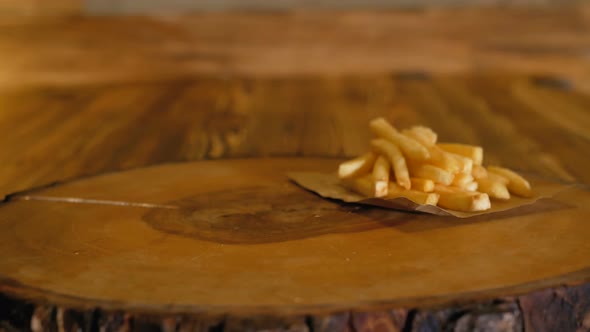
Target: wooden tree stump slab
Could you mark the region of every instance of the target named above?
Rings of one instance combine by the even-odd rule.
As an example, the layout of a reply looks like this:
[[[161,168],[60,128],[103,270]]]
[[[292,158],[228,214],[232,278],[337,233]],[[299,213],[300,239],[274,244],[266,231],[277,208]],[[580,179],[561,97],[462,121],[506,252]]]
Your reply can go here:
[[[578,329],[589,328],[590,288],[582,283],[590,280],[590,192],[584,186],[573,186],[523,211],[492,214],[466,219],[434,216],[344,204],[319,197],[291,183],[284,174],[289,171],[334,170],[339,159],[271,158],[267,159],[232,159],[163,165],[91,177],[10,196],[0,209],[0,292],[11,298],[43,305],[32,308],[32,328],[80,329],[131,329],[194,330],[215,328],[229,331],[265,329],[331,331],[394,330],[469,329],[480,325],[506,326],[506,332],[543,325],[543,317],[530,310],[541,302],[548,311],[557,293],[573,313],[562,320]]]

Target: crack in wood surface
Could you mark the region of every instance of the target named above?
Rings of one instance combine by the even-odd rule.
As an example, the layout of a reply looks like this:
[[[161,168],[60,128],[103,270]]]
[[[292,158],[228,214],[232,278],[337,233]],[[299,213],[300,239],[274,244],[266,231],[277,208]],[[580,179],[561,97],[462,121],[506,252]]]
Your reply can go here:
[[[118,201],[114,200],[91,199],[87,198],[67,197],[36,196],[25,195],[23,196],[19,196],[11,197],[10,200],[35,201],[61,202],[66,203],[81,204],[104,205],[116,206],[129,207],[152,208],[169,209],[178,209],[178,206],[139,202]]]

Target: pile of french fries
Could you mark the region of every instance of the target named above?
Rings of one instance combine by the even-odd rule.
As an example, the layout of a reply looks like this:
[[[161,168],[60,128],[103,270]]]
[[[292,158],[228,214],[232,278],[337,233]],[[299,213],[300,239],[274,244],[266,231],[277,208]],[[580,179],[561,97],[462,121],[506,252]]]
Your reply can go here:
[[[491,209],[490,199],[509,200],[512,194],[524,197],[532,196],[531,186],[527,180],[511,170],[496,166],[483,166],[483,147],[469,145],[437,142],[437,134],[428,127],[416,126],[399,131],[383,118],[376,118],[370,122],[369,126],[376,138],[371,141],[371,151],[339,165],[338,174],[347,188],[367,197],[394,198],[404,197],[419,204],[436,205],[446,209],[469,212]]]

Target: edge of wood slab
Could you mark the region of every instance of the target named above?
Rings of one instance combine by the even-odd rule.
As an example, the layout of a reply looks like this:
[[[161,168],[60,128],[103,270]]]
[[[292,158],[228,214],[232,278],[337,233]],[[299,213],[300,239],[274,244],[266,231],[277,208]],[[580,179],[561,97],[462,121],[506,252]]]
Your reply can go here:
[[[255,315],[286,316],[329,314],[346,311],[377,311],[398,308],[411,308],[432,309],[471,304],[481,301],[485,301],[507,297],[519,296],[548,289],[560,287],[577,286],[590,282],[590,268],[547,279],[501,288],[494,288],[481,291],[457,293],[456,294],[427,297],[413,297],[387,301],[375,301],[341,304],[304,305],[294,308],[293,304],[287,308],[276,306],[230,307],[232,306],[214,307],[209,305],[205,308],[198,306],[170,305],[166,306],[153,306],[117,301],[93,300],[50,291],[25,285],[10,279],[0,276],[0,292],[12,297],[29,301],[38,304],[45,304],[79,310],[89,310],[98,308],[109,311],[121,311],[145,314],[165,314],[188,315],[203,317],[219,317],[229,315],[243,317]]]
[[[22,301],[42,305],[53,306],[70,310],[91,310],[98,309],[108,311],[153,315],[187,315],[194,317],[213,319],[230,315],[234,317],[259,316],[268,316],[281,317],[305,315],[326,315],[349,311],[362,312],[372,312],[397,308],[410,308],[433,309],[467,305],[502,298],[526,295],[534,292],[550,290],[556,288],[590,284],[590,268],[584,269],[548,278],[510,286],[474,291],[433,296],[409,297],[392,300],[366,301],[351,303],[326,303],[317,305],[261,306],[242,307],[234,306],[222,306],[172,305],[158,306],[129,302],[83,298],[30,286],[0,275],[0,294]],[[7,195],[0,205],[10,204],[12,198],[16,196],[65,183],[91,178],[121,171],[117,170],[59,181],[35,188]],[[283,157],[267,157],[263,158],[226,158],[232,160],[271,159],[286,159]],[[138,169],[185,163],[171,162],[162,164],[148,165]],[[337,160],[342,158],[304,158],[307,159],[330,159]]]
[[[258,159],[261,160],[286,159],[308,159],[342,161],[346,160],[346,157],[328,156],[323,157],[319,156],[291,156],[269,155],[270,156],[246,157],[238,157],[232,156],[213,159],[173,161],[162,162],[144,165],[130,168],[112,169],[92,174],[82,174],[47,182],[33,187],[4,194],[4,197],[0,192],[0,207],[4,204],[8,203],[18,196],[22,196],[46,189],[69,183],[122,172],[126,172],[170,165],[209,162],[229,161],[250,160]]]
[[[261,315],[288,316],[307,314],[329,314],[345,311],[368,311],[385,310],[393,308],[439,308],[458,305],[462,305],[505,297],[517,296],[561,286],[574,286],[590,282],[590,267],[578,271],[526,283],[498,288],[493,288],[477,291],[422,297],[410,297],[391,300],[336,304],[328,303],[317,305],[264,306],[236,307],[231,306],[205,307],[190,305],[179,305],[155,306],[129,302],[92,299],[58,293],[40,288],[30,286],[0,275],[0,292],[8,296],[40,304],[46,304],[75,309],[85,310],[97,308],[112,311],[120,311],[151,314],[187,314],[200,317],[216,317],[230,314],[236,316]],[[91,178],[121,171],[111,171],[102,173],[59,181],[35,188],[7,195],[0,205],[10,204],[11,199],[16,196],[65,183]],[[263,158],[227,158],[231,160],[266,159],[286,159],[283,157],[267,157]],[[136,168],[138,169],[185,163],[172,162]],[[337,160],[342,158],[304,158],[307,159],[332,159]]]

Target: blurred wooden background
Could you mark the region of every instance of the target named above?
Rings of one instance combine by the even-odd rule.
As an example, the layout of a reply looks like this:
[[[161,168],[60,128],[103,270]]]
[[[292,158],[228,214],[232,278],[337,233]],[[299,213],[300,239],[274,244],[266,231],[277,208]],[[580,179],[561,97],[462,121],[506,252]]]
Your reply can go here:
[[[427,7],[408,10],[316,11],[242,12],[238,11],[198,13],[182,15],[115,16],[89,16],[80,14],[81,3],[74,0],[28,1],[11,7],[32,8],[29,15],[0,15],[0,88],[32,84],[72,84],[120,81],[156,80],[205,74],[226,75],[240,74],[260,76],[365,74],[392,71],[426,71],[436,73],[494,72],[503,71],[552,75],[568,78],[580,91],[590,91],[590,5],[585,4],[550,7],[539,6],[533,7]]]
[[[235,138],[231,144],[205,133],[216,132],[201,121],[208,116],[190,116],[191,112],[215,112],[213,122],[237,132],[256,130],[253,123],[222,117],[227,113],[243,112],[242,118],[260,111],[267,115],[261,117],[270,128],[278,128],[289,118],[272,111],[299,105],[299,111],[348,108],[351,116],[372,106],[374,114],[399,114],[386,105],[368,105],[372,100],[393,98],[394,92],[382,87],[399,81],[388,77],[420,77],[426,75],[485,75],[513,77],[509,79],[492,79],[495,91],[505,91],[530,106],[552,112],[556,107],[567,108],[575,116],[565,120],[548,113],[551,123],[563,122],[567,129],[583,136],[585,95],[590,91],[590,5],[569,1],[523,1],[514,6],[498,6],[496,1],[479,2],[487,5],[454,6],[442,5],[384,10],[378,8],[358,10],[208,11],[172,14],[156,11],[149,15],[92,15],[92,6],[105,1],[57,0],[1,0],[0,5],[0,120],[4,135],[0,148],[0,195],[76,176],[169,161],[224,157],[286,154],[345,156],[359,152],[360,147],[342,149],[341,142],[325,143],[331,139],[319,129],[297,139],[295,131],[278,140]],[[554,175],[566,179],[588,180],[572,160],[561,165],[554,153],[563,153],[573,142],[565,140],[548,150],[539,149],[539,159],[528,168],[543,172],[552,169]],[[514,94],[513,85],[531,79],[579,94],[580,104],[560,99],[552,104],[531,92]],[[346,90],[359,90],[366,105],[357,105],[358,101]],[[141,130],[141,121],[152,121],[153,134]],[[307,145],[309,149],[298,146],[298,139],[325,142]],[[179,116],[184,119],[185,131],[177,129]],[[467,87],[467,94],[488,92]],[[435,119],[416,114],[414,120],[421,118],[426,122]],[[372,92],[359,85],[359,81],[375,88]],[[228,144],[237,146],[230,151],[218,148]],[[491,124],[481,123],[482,129],[494,130]],[[305,80],[310,80],[313,91],[306,89]],[[476,139],[459,135],[448,139]],[[167,148],[172,144],[180,145],[176,150]],[[428,92],[433,83],[424,83]],[[543,133],[543,126],[533,131]]]
[[[0,5],[0,10],[13,13],[40,14],[50,14],[70,12],[93,14],[122,15],[160,13],[183,13],[195,11],[244,10],[266,11],[270,10],[319,9],[355,10],[372,9],[392,9],[430,7],[483,6],[536,6],[560,6],[582,4],[582,0],[366,0],[362,1],[358,0],[279,0],[275,1],[255,0],[105,0],[1,0]]]
[[[484,145],[488,161],[566,181],[590,184],[590,135],[590,4],[582,0],[498,0],[390,1],[372,0],[368,2],[325,0],[242,1],[28,0],[0,0],[0,196],[77,177],[174,161],[261,156],[351,156],[363,151],[369,135],[364,124],[373,116],[385,116],[399,126],[423,123],[437,129],[442,139]],[[573,330],[581,325],[589,309],[586,302],[564,309],[563,294],[549,290],[547,302],[567,311],[555,330]],[[543,310],[521,308],[526,332],[547,328],[545,305],[539,305]],[[0,297],[0,321],[13,319],[4,315]]]

